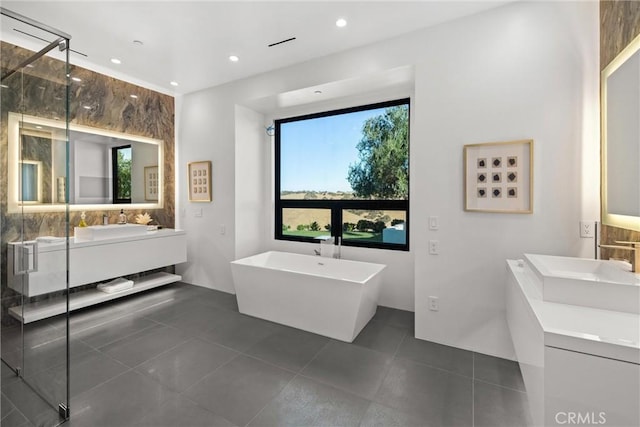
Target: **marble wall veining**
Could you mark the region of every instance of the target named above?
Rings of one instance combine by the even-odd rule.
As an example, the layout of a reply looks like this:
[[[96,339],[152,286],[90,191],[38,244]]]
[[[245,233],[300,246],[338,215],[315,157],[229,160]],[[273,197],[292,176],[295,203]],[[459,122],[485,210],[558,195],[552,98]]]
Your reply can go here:
[[[70,75],[81,81],[71,81],[68,115],[70,123],[162,140],[164,144],[164,193],[163,208],[154,210],[136,210],[124,208],[129,220],[133,222],[136,214],[146,211],[161,225],[171,228],[175,226],[175,150],[174,97],[163,94],[76,66],[70,66]],[[0,149],[0,206],[2,214],[1,229],[2,292],[3,310],[9,302],[6,298],[15,298],[14,292],[6,288],[6,277],[7,243],[18,239],[24,226],[26,240],[41,235],[64,235],[66,228],[66,214],[53,212],[48,213],[8,214],[7,135],[8,112],[21,112],[33,116],[56,120],[65,120],[65,62],[45,56],[35,61],[32,67],[26,68],[5,80],[0,95],[1,108]],[[0,40],[0,66],[3,74],[34,53],[28,50]],[[101,224],[103,213],[108,212],[115,223],[116,211],[86,211],[88,224]],[[70,211],[69,216],[70,229],[79,222],[81,211]],[[33,156],[43,155],[34,151]]]
[[[616,1],[606,0],[600,0],[600,70],[604,69],[640,32],[640,2],[633,0]],[[622,241],[640,241],[640,232],[609,226],[603,224],[601,230],[601,243],[612,244],[617,240]],[[604,259],[612,258],[629,259],[629,251],[607,249],[603,248],[600,255]]]

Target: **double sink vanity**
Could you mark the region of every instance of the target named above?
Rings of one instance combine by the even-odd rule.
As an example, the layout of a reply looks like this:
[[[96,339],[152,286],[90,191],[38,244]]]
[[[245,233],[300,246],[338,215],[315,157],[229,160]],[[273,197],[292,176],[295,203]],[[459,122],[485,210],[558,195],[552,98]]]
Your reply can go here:
[[[69,239],[69,253],[68,262],[69,288],[77,287],[186,262],[186,236],[184,231],[171,229],[149,230],[146,225],[130,224],[112,224],[76,228],[75,236]],[[67,239],[42,236],[33,241],[9,243],[8,258],[8,287],[28,297],[36,297],[66,290],[67,260],[66,256]],[[113,293],[107,293],[94,288],[71,293],[69,299],[70,311],[181,280],[181,276],[162,271],[140,276],[134,280],[134,286],[129,289]],[[53,297],[8,309],[11,315],[24,323],[29,323],[66,312],[66,296]]]
[[[582,420],[582,424],[629,425],[640,425],[640,280],[640,275],[626,270],[624,262],[525,254],[523,260],[508,260],[507,309],[507,319],[517,357],[528,394],[532,418],[535,425],[560,425],[572,420]]]

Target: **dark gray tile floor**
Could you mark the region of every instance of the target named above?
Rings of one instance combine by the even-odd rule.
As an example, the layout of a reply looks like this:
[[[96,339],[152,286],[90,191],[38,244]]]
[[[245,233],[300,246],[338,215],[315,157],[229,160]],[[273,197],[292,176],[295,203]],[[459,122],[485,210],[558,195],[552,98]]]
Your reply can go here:
[[[75,313],[71,315],[71,426],[178,426],[182,427],[211,426],[409,426],[531,426],[521,375],[517,363],[442,345],[415,339],[413,313],[382,307],[352,345],[240,314],[233,295],[184,284],[174,284],[167,287]],[[61,369],[60,346],[64,319],[53,318],[32,326],[37,332],[29,337],[29,345],[36,348],[30,362],[37,368],[32,377],[43,394],[52,399],[62,399],[65,371]],[[2,426],[49,426],[55,423],[50,416],[52,409],[27,396],[24,385],[2,369]],[[13,337],[7,336],[7,345],[15,345]]]

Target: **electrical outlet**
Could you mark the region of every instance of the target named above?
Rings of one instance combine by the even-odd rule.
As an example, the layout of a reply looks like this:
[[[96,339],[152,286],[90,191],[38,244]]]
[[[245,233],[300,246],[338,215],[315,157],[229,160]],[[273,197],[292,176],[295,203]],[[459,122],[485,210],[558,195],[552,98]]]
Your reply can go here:
[[[580,237],[583,238],[593,238],[594,236],[595,223],[592,221],[580,221]]]
[[[439,254],[439,241],[437,240],[429,240],[429,252],[431,255],[435,255]]]
[[[429,296],[428,299],[428,306],[430,311],[439,311],[439,298],[435,296]]]

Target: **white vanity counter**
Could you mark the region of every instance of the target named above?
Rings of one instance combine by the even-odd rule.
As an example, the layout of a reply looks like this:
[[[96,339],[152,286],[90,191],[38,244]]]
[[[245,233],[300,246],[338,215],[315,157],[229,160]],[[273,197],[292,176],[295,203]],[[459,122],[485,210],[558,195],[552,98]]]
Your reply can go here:
[[[565,425],[570,417],[581,417],[582,424],[629,425],[640,425],[640,314],[609,310],[587,306],[545,301],[541,287],[535,276],[531,275],[523,261],[507,260],[509,276],[506,291],[507,321],[529,399],[531,414],[535,425]]]
[[[516,279],[515,284],[520,288],[543,331],[546,345],[638,364],[640,364],[640,315],[631,313],[544,301],[538,288],[525,273],[521,261],[507,260],[508,267]]]
[[[140,235],[109,238],[94,240],[69,239],[69,284],[70,288],[99,282],[186,262],[186,234],[183,230],[161,229],[147,232]],[[10,288],[29,297],[52,293],[66,289],[67,275],[66,239],[43,238],[34,242],[10,243],[8,257],[8,284]],[[110,294],[94,289],[73,293],[70,297],[71,310],[83,307],[181,280],[181,276],[164,272],[159,272],[136,280],[133,288],[123,291]],[[63,298],[53,298],[49,300],[10,308],[10,313],[25,323],[38,320],[64,312]],[[20,265],[19,255],[23,257],[22,264],[29,267],[31,271],[20,274],[14,272],[14,268]]]

